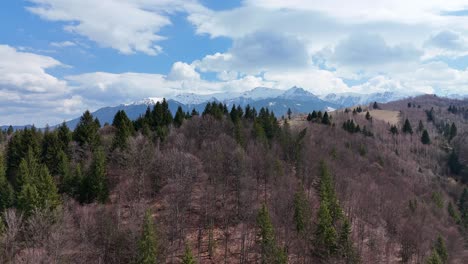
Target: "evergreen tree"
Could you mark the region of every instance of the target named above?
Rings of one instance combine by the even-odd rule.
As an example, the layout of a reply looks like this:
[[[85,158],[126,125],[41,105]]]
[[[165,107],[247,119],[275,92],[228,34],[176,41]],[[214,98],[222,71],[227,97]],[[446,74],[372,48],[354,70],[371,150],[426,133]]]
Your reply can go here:
[[[353,246],[353,244],[351,236],[351,227],[350,223],[348,219],[345,219],[342,226],[340,234],[338,243],[341,256],[344,258],[345,262],[350,264],[353,263],[359,263],[359,258]]]
[[[112,149],[118,149],[116,148],[125,149],[127,146],[127,141],[133,132],[134,131],[133,124],[126,114],[124,110],[119,110],[114,117],[112,125],[117,129],[117,131],[114,137],[112,144]]]
[[[413,134],[413,131],[410,123],[408,119],[406,119],[403,126],[402,131],[404,133],[409,134]]]
[[[448,166],[451,172],[454,174],[459,175],[463,168],[463,165],[459,162],[459,158],[457,152],[454,150],[453,149],[450,155],[449,154],[448,162]]]
[[[64,121],[57,129],[57,134],[60,146],[63,152],[67,154],[69,153],[69,143],[70,143],[72,139],[72,135],[69,128],[68,127]]]
[[[443,263],[440,257],[436,251],[434,250],[433,249],[432,253],[428,259],[427,258],[426,264],[443,264]]]
[[[14,130],[12,126],[10,124],[7,130],[7,135],[9,135],[13,134]]]
[[[419,119],[419,122],[417,132],[422,132],[424,130],[424,126],[421,119],[420,121]]]
[[[18,199],[17,203],[18,207],[26,216],[30,216],[33,212],[35,210],[39,208],[40,204],[40,199],[39,194],[35,186],[31,184],[27,183],[23,185],[17,199]]]
[[[8,143],[7,148],[7,160],[6,158],[7,172],[6,170],[7,177],[13,185],[15,189],[19,189],[19,185],[17,182],[17,173],[20,164],[22,160],[27,156],[29,151],[31,150],[34,156],[38,157],[40,153],[40,142],[41,136],[34,127],[30,128],[31,129],[25,128],[24,130],[15,132],[12,137]]]
[[[80,193],[80,201],[83,203],[90,203],[96,200],[102,203],[106,202],[108,198],[108,185],[106,176],[105,165],[105,157],[104,152],[100,149],[95,151],[93,158],[93,162],[91,165],[90,172],[83,178]]]
[[[4,164],[3,159],[0,155],[0,212],[2,212],[6,209],[12,206],[14,201],[14,192],[12,187],[10,183],[6,178]],[[0,221],[2,221],[1,218]]]
[[[266,264],[267,263],[273,263],[275,252],[276,247],[274,230],[273,225],[271,222],[268,210],[265,204],[263,204],[257,216],[257,224],[260,230],[259,236],[261,241],[262,263]]]
[[[434,249],[440,257],[441,263],[445,263],[444,264],[448,262],[448,254],[447,249],[445,245],[445,243],[442,237],[439,235],[437,238],[436,243],[435,241]]]
[[[294,219],[296,227],[296,231],[300,234],[304,233],[308,227],[309,223],[308,222],[311,216],[310,215],[308,203],[303,187],[301,186],[300,190],[297,191],[294,196]]]
[[[424,129],[421,137],[421,141],[423,144],[427,144],[426,145],[431,143],[429,135],[426,129]]]
[[[182,260],[182,264],[195,264],[196,262],[191,250],[191,249],[188,244],[187,246],[186,244],[184,254]]]
[[[141,236],[138,243],[138,249],[137,264],[153,264],[157,263],[158,253],[158,242],[156,237],[156,233],[153,221],[149,210],[147,210],[145,214],[144,222]]]
[[[321,201],[326,201],[328,209],[334,223],[335,222],[343,217],[343,212],[339,204],[338,198],[337,198],[331,174],[328,169],[327,165],[323,162],[321,162],[320,169],[320,176],[321,174],[320,183],[320,195]]]
[[[377,103],[378,102],[374,102],[373,107],[373,109],[379,109],[379,107]]]
[[[333,220],[329,209],[327,200],[322,200],[320,206],[318,214],[318,221],[315,234],[316,234],[315,241],[316,248],[320,257],[326,258],[332,255],[336,252],[337,246],[337,234],[335,229],[333,225]]]
[[[42,142],[41,161],[46,165],[50,172],[54,175],[58,175],[58,158],[59,152],[63,151],[61,144],[59,140],[57,132],[50,132],[46,131]]]
[[[457,128],[455,124],[456,123],[452,123],[452,125],[450,126],[449,139],[449,143],[457,134]]]
[[[180,127],[182,124],[185,118],[185,115],[181,106],[178,106],[174,119],[174,124],[176,127]]]
[[[278,248],[276,244],[274,227],[273,227],[268,210],[265,204],[263,204],[257,216],[257,225],[260,230],[259,235],[260,239],[261,253],[261,264],[268,264],[270,263],[275,264],[280,264],[285,263],[284,260],[288,258],[285,256],[285,252]]]
[[[39,196],[39,203],[41,209],[53,209],[57,207],[60,203],[60,197],[58,193],[57,187],[55,183],[46,166],[42,165],[40,169],[39,176],[36,186]]]
[[[292,112],[290,108],[289,107],[287,111],[288,119],[291,119],[291,116]]]
[[[461,221],[460,215],[458,213],[455,209],[452,203],[450,202],[448,205],[447,209],[450,216],[458,225]]]
[[[367,120],[371,120],[372,118],[369,111],[368,110],[365,117]]]
[[[311,120],[314,120],[318,118],[318,115],[316,111],[314,110],[311,115]]]
[[[328,125],[332,124],[331,123],[329,116],[327,112],[324,113],[321,123],[322,121],[322,124]]]
[[[100,127],[97,123],[93,118],[92,114],[87,110],[80,118],[79,122],[73,133],[73,139],[81,146],[88,145],[93,149],[100,144],[100,138],[98,132]]]
[[[197,110],[193,109],[192,108],[191,116],[199,116],[199,112]]]

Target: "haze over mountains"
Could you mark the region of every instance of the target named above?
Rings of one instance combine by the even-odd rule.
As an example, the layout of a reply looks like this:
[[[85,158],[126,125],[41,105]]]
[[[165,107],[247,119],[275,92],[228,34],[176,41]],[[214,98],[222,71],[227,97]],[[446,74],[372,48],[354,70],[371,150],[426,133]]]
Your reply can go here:
[[[180,105],[184,111],[190,111],[193,109],[202,112],[208,102],[220,102],[226,104],[229,109],[234,105],[239,105],[243,107],[250,105],[258,110],[264,107],[274,112],[276,116],[280,117],[286,114],[289,107],[293,113],[307,113],[317,110],[332,110],[361,104],[364,105],[376,101],[380,103],[384,103],[400,99],[414,94],[399,94],[391,92],[364,94],[354,93],[330,94],[323,96],[317,96],[300,87],[295,86],[287,90],[274,89],[263,87],[257,87],[249,91],[236,93],[219,93],[203,95],[192,93],[185,93],[167,98],[170,110],[174,113]],[[130,119],[134,120],[146,111],[147,107],[153,105],[158,101],[162,101],[161,97],[151,97],[133,103],[101,108],[92,113],[103,123],[111,123],[114,116],[117,111],[122,110],[126,112]],[[70,128],[74,128],[79,121],[79,117],[66,123]]]

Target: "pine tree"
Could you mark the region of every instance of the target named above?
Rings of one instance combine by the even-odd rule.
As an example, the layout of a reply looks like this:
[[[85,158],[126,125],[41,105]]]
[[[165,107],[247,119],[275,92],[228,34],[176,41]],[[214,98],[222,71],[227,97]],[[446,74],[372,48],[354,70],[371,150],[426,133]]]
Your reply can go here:
[[[150,211],[148,209],[145,214],[142,232],[141,236],[138,243],[138,249],[137,264],[153,264],[157,263],[158,253],[158,243],[155,228]]]
[[[182,124],[185,118],[185,115],[181,106],[178,106],[174,119],[174,124],[176,127],[180,127]]]
[[[289,107],[287,111],[288,119],[291,119],[291,116],[292,112],[290,108]]]
[[[410,123],[408,119],[406,119],[403,126],[402,131],[403,133],[412,134],[413,134],[413,131]]]
[[[426,129],[424,129],[422,134],[421,139],[422,144],[425,144],[426,145],[431,143],[429,135]]]
[[[98,132],[100,127],[98,123],[93,118],[92,114],[87,110],[80,118],[79,122],[73,133],[73,140],[79,143],[80,146],[88,145],[93,149],[100,144],[100,138]]]
[[[188,244],[187,246],[186,244],[184,254],[182,258],[182,264],[195,264],[196,262],[191,250],[191,249]]]
[[[377,103],[378,102],[374,102],[373,107],[373,109],[379,109],[379,107]]]

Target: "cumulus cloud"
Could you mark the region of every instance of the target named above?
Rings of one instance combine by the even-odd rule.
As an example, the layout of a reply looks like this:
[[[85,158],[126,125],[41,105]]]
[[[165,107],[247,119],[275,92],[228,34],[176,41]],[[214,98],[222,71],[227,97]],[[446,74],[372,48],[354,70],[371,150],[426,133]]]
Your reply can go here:
[[[174,63],[168,76],[169,81],[170,80],[183,80],[181,81],[188,80],[199,80],[200,78],[200,74],[195,70],[193,66],[183,62],[177,62],[175,63]]]
[[[343,65],[367,67],[368,66],[384,65],[390,63],[403,63],[410,61],[418,60],[423,53],[412,45],[408,44],[400,44],[393,46],[388,45],[384,39],[380,36],[375,34],[353,34],[339,43],[335,46],[329,59],[333,62]]]
[[[171,24],[169,14],[177,11],[186,12],[204,9],[194,1],[173,0],[175,1],[165,0],[152,1],[150,0],[123,0],[119,1],[109,0],[102,0],[98,1],[90,0],[28,0],[34,4],[28,8],[28,10],[44,19],[52,21],[60,21],[66,23],[65,29],[86,37],[104,47],[110,47],[115,49],[124,54],[131,54],[137,52],[141,52],[151,55],[156,55],[162,52],[162,46],[155,44],[166,38],[158,33],[162,28]]]
[[[256,74],[263,71],[279,69],[300,69],[310,64],[310,58],[305,44],[300,40],[294,36],[283,34],[267,32],[256,32],[234,40],[232,47],[225,53],[219,53],[205,56],[202,60],[193,62],[194,66],[202,71],[221,72],[231,72],[232,75],[234,71],[243,73]],[[221,76],[226,78],[226,75]]]

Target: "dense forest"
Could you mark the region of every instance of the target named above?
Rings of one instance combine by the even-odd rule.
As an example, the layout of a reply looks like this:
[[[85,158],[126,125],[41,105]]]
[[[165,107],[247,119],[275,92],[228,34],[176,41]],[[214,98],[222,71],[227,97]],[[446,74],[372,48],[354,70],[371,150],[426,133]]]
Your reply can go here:
[[[119,111],[111,124],[101,124],[88,110],[83,114],[74,132],[64,124],[53,128],[37,129],[33,127],[15,131],[11,128],[0,133],[0,263],[293,263],[468,263],[468,102],[427,95],[384,104],[379,103],[331,112],[316,111],[303,116],[289,112],[286,117],[277,117],[269,110],[209,103],[202,113],[178,110],[173,116],[165,100],[150,107],[138,120],[130,120],[124,111]],[[398,122],[392,123],[376,116],[379,111],[398,112]]]

